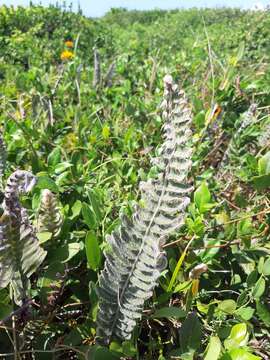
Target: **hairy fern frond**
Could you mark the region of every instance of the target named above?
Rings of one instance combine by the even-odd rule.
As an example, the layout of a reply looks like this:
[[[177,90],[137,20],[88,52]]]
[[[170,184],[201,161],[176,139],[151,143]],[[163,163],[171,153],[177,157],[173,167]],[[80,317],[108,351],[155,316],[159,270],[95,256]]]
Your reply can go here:
[[[245,150],[243,145],[243,141],[245,141],[245,132],[250,126],[250,125],[254,124],[257,118],[256,113],[257,105],[252,103],[248,110],[240,116],[239,122],[238,120],[235,125],[236,129],[230,141],[222,159],[220,166],[221,169],[225,167],[229,162],[233,162],[235,159],[237,162],[241,154],[240,152],[244,152]]]
[[[17,170],[8,179],[5,190],[4,207],[4,212],[0,220],[0,288],[6,287],[11,281],[16,288],[16,284],[25,291],[26,281],[30,276],[40,265],[46,256],[46,252],[40,247],[34,231],[29,221],[27,213],[25,209],[21,207],[20,203],[19,196],[30,191],[36,182],[36,179],[30,172]]]
[[[111,87],[112,85],[112,81],[115,73],[115,69],[116,65],[115,62],[112,62],[110,65],[106,74],[103,81],[104,82],[104,86],[107,87]]]
[[[62,220],[62,216],[59,209],[55,195],[49,190],[45,189],[42,193],[41,198],[40,207],[39,207],[37,223],[38,227],[38,232],[48,232],[52,233],[52,236],[55,237],[59,234],[61,230]]]
[[[94,73],[93,82],[93,86],[95,89],[99,87],[101,83],[101,69],[100,56],[98,51],[95,47],[94,50]]]
[[[171,76],[167,75],[164,79],[165,85],[163,108],[164,127],[164,142],[160,149],[159,157],[153,162],[158,166],[159,172],[157,179],[149,181],[141,185],[143,207],[138,207],[131,220],[126,217],[121,218],[121,227],[106,238],[111,248],[105,254],[106,259],[104,268],[99,278],[99,294],[100,300],[97,321],[97,336],[101,338],[104,343],[109,343],[113,336],[123,339],[129,339],[136,323],[141,316],[145,300],[151,297],[161,272],[166,266],[166,258],[161,246],[170,234],[181,227],[184,221],[185,210],[190,201],[188,196],[192,188],[187,182],[187,176],[190,169],[192,152],[189,142],[191,135],[190,127],[191,123],[191,113],[184,95],[173,82]]]
[[[0,186],[2,189],[3,185],[3,177],[5,173],[6,165],[6,159],[7,157],[6,148],[1,131],[0,133]]]

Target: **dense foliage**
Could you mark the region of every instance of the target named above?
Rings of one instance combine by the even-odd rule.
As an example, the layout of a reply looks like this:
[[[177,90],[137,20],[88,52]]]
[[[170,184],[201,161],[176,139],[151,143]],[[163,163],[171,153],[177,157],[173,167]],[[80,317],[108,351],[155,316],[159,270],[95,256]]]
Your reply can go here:
[[[121,9],[113,9],[101,19],[88,19],[67,9],[33,7],[16,9],[2,6],[0,10],[0,115],[3,140],[0,141],[1,198],[2,206],[1,229],[8,223],[5,187],[11,174],[17,169],[32,172],[37,180],[31,194],[23,194],[18,202],[27,212],[40,243],[35,245],[46,259],[34,260],[40,267],[30,274],[27,299],[19,299],[14,286],[6,285],[9,279],[2,280],[6,287],[0,291],[0,358],[35,359],[204,359],[209,360],[270,359],[270,291],[270,201],[268,193],[270,182],[270,13],[232,9],[131,12]],[[160,107],[163,91],[163,78],[168,72],[185,91],[193,112],[192,131],[193,159],[188,181],[194,189],[183,226],[161,248],[167,255],[167,265],[152,296],[145,302],[142,319],[138,321],[130,340],[121,341],[116,336],[106,348],[97,342],[98,281],[109,245],[105,236],[116,232],[123,215],[132,216],[136,202],[142,206],[138,183],[157,176],[158,168],[149,161],[159,154],[163,120]],[[6,250],[0,233],[0,272]],[[12,246],[16,245],[16,236],[12,236]]]

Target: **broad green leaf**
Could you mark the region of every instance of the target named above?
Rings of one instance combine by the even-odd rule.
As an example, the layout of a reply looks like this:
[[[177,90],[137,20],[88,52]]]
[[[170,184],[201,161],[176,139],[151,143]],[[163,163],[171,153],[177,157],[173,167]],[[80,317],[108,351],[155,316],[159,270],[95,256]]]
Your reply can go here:
[[[38,239],[40,243],[41,244],[46,242],[51,239],[52,235],[52,233],[50,232],[41,232],[36,234]]]
[[[264,263],[262,270],[262,273],[266,276],[270,275],[270,257],[268,257]]]
[[[197,316],[196,313],[190,313],[187,317],[180,329],[179,332],[179,338],[180,348],[181,354],[188,353],[194,354],[196,350],[200,347],[202,333],[200,321],[199,321]]]
[[[55,261],[63,263],[66,263],[76,255],[77,255],[80,250],[82,250],[83,247],[81,243],[69,243],[69,244],[58,247],[54,252],[51,258],[50,259],[51,262]]]
[[[85,222],[89,228],[91,230],[96,228],[96,220],[95,215],[92,210],[90,206],[88,204],[84,203],[82,205],[82,212],[83,218]]]
[[[258,272],[255,268],[255,270],[251,271],[247,278],[247,286],[250,287],[251,287],[255,285],[258,278]]]
[[[246,350],[244,349],[240,349],[236,348],[229,351],[229,355],[231,360],[261,360],[261,358],[252,354]]]
[[[209,210],[209,207],[211,199],[211,195],[206,183],[204,182],[202,182],[202,183],[196,191],[195,190],[194,196],[194,200],[197,207],[201,213],[203,213]]]
[[[0,320],[4,319],[7,316],[11,313],[13,309],[12,305],[3,303],[0,302]]]
[[[255,311],[256,310],[251,307],[247,306],[247,307],[237,309],[235,313],[236,315],[241,316],[242,319],[247,321],[251,319]]]
[[[37,188],[42,189],[47,189],[57,193],[59,192],[59,189],[56,183],[51,179],[47,176],[45,176],[41,175],[43,176],[38,176],[38,180],[36,186]]]
[[[251,179],[251,181],[253,185],[256,190],[263,190],[268,188],[269,186],[270,188],[270,174],[268,174],[266,175],[256,176]]]
[[[56,166],[61,160],[61,149],[58,147],[57,147],[50,153],[49,154],[47,160],[49,166]]]
[[[229,314],[233,314],[235,312],[237,305],[235,301],[230,299],[226,299],[219,303],[218,308],[220,310],[224,312],[225,313]]]
[[[209,343],[206,350],[206,354],[205,355],[204,360],[216,360],[218,359],[221,352],[222,346],[219,338],[215,336],[211,336],[210,339]]]
[[[263,294],[265,290],[265,282],[264,278],[261,277],[256,283],[252,292],[252,296],[256,299],[259,299]]]
[[[270,327],[270,308],[269,306],[264,304],[259,300],[257,301],[256,302],[256,311],[261,321],[268,327]]]
[[[60,174],[62,173],[67,169],[73,166],[73,164],[68,162],[63,162],[61,163],[56,165],[55,168],[55,174],[59,175]]]
[[[173,307],[166,307],[156,310],[154,314],[150,316],[153,318],[177,318],[175,319],[185,318],[187,314],[186,311],[183,310],[177,307]]]
[[[87,352],[88,356],[88,360],[116,360],[121,358],[121,357],[120,353],[119,355],[114,353],[108,349],[107,348],[96,345],[89,349],[89,352]]]
[[[248,342],[249,337],[247,329],[247,325],[244,323],[240,323],[235,325],[234,325],[231,330],[229,337],[224,341],[224,344],[225,348],[231,350],[229,349],[237,348],[243,346],[245,346]]]
[[[82,209],[82,204],[80,200],[76,200],[71,209],[72,210],[72,214],[70,218],[73,219],[78,216],[79,216]]]
[[[85,242],[85,246],[88,265],[91,269],[96,270],[98,269],[100,264],[101,258],[101,253],[98,241],[96,236],[94,232],[90,231],[89,230],[86,236]]]
[[[101,206],[100,204],[98,195],[96,191],[92,190],[91,189],[88,193],[88,196],[93,210],[96,218],[98,221],[98,222],[102,221],[102,217]]]
[[[259,175],[266,175],[270,173],[270,151],[268,151],[265,155],[260,158],[258,162],[258,169]]]

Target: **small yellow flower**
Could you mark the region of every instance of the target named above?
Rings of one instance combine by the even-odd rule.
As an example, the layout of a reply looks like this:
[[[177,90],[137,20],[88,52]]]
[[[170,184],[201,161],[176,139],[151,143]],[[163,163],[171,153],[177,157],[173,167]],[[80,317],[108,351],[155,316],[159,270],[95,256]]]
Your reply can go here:
[[[68,39],[65,43],[65,45],[69,48],[73,48],[73,41],[69,40]]]
[[[74,56],[73,52],[72,52],[68,50],[64,50],[61,54],[61,60],[63,60],[63,61],[72,59]]]

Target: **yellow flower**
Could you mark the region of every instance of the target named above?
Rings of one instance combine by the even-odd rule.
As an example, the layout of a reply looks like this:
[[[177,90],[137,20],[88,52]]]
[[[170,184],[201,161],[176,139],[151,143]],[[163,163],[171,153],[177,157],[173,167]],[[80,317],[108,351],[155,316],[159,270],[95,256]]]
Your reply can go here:
[[[72,52],[68,50],[64,50],[61,54],[61,60],[63,60],[63,61],[72,59],[74,56],[73,52]]]
[[[68,48],[72,48],[73,46],[73,41],[69,40],[68,39],[65,43],[65,44]]]

